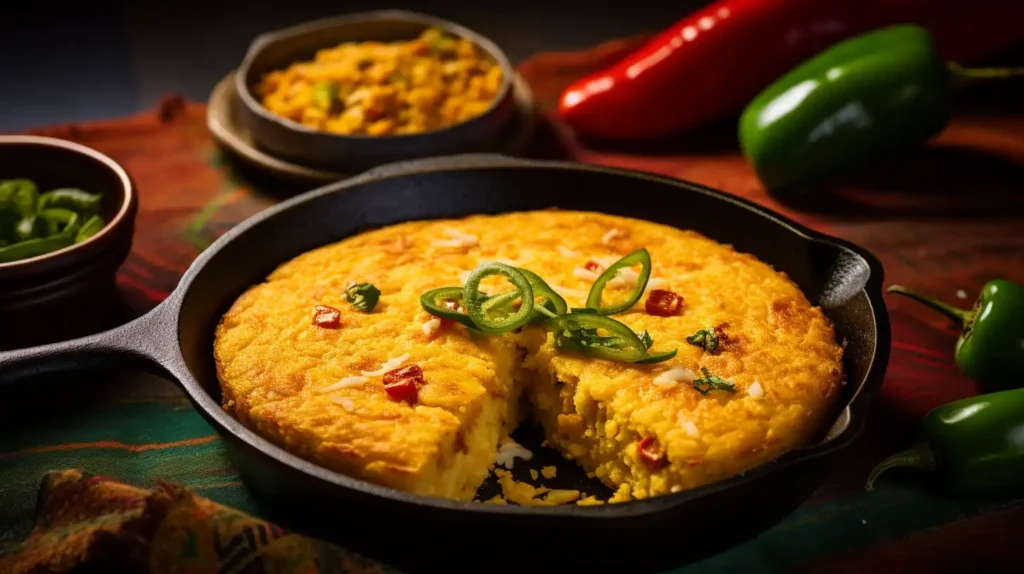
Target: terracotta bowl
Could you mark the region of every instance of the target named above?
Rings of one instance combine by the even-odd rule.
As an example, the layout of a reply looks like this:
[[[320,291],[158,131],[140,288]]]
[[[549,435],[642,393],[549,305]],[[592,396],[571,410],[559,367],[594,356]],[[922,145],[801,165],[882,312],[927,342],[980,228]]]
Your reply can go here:
[[[26,347],[84,335],[110,326],[116,307],[115,272],[130,251],[137,206],[135,186],[124,168],[105,155],[82,145],[59,139],[34,136],[0,136],[0,179],[29,178],[37,184],[41,192],[58,187],[76,187],[90,192],[103,194],[100,214],[108,223],[102,230],[89,239],[57,251],[32,258],[0,264],[0,346],[0,350]]]
[[[280,158],[310,167],[352,173],[385,163],[423,157],[470,152],[495,151],[502,148],[509,124],[517,120],[517,109],[512,87],[513,69],[506,55],[490,40],[460,25],[435,17],[404,11],[388,10],[361,13],[319,20],[259,36],[252,43],[235,79],[240,105],[240,121],[251,134],[257,146]],[[490,108],[479,116],[454,125],[421,133],[384,136],[342,135],[319,131],[274,114],[261,104],[254,89],[264,74],[313,57],[317,50],[349,41],[399,41],[413,39],[428,27],[436,27],[473,42],[501,66],[504,72],[503,84]]]

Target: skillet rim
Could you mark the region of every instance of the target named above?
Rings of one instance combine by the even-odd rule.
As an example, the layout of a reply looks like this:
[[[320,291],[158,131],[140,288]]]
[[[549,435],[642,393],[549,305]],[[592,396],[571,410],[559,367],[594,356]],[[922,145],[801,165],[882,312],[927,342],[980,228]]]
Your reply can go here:
[[[883,381],[890,353],[890,322],[882,297],[883,266],[875,257],[864,249],[845,240],[818,232],[748,200],[686,180],[628,169],[562,161],[512,158],[498,154],[460,154],[396,162],[371,169],[359,175],[310,190],[261,211],[233,227],[204,250],[188,268],[167,300],[166,312],[172,323],[168,328],[176,340],[174,352],[166,359],[174,365],[164,365],[174,376],[204,417],[222,431],[281,464],[335,488],[343,488],[391,502],[424,506],[447,512],[473,513],[483,516],[545,517],[595,521],[640,517],[673,509],[690,501],[744,485],[791,466],[810,462],[846,449],[865,430],[864,412]],[[294,207],[322,197],[372,182],[434,172],[480,170],[488,169],[551,169],[594,172],[650,181],[703,194],[766,218],[807,241],[850,252],[868,263],[869,279],[858,292],[866,296],[875,326],[874,351],[866,373],[847,403],[832,420],[831,425],[845,415],[849,418],[848,426],[838,436],[784,454],[779,458],[732,477],[681,492],[620,503],[589,506],[568,505],[544,506],[493,505],[470,501],[459,501],[411,493],[380,485],[328,469],[291,453],[254,432],[227,413],[196,379],[183,356],[180,337],[180,313],[191,284],[212,258],[228,244],[262,222]]]

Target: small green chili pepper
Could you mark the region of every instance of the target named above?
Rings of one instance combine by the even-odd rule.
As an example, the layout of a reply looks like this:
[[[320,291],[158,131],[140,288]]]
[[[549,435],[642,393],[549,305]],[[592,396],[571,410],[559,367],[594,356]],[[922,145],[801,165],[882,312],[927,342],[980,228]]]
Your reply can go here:
[[[547,323],[548,328],[554,335],[554,345],[560,350],[572,351],[602,359],[619,362],[636,363],[655,363],[670,359],[676,355],[676,350],[658,353],[648,353],[648,346],[644,338],[637,334],[628,326],[614,319],[594,313],[572,313],[551,318]],[[608,335],[600,335],[599,330],[605,331]]]
[[[100,231],[105,225],[103,218],[97,215],[93,215],[83,224],[76,234],[74,239],[75,243],[83,241],[91,237]]]
[[[465,308],[463,297],[464,291],[462,287],[442,287],[425,292],[421,295],[420,300],[422,307],[430,314],[440,318],[457,322],[475,330],[476,326],[466,314],[458,311]],[[444,307],[446,302],[451,307]],[[438,304],[439,300],[443,304]]]
[[[949,490],[962,494],[1024,493],[1024,389],[1015,389],[959,400],[933,409],[924,417],[921,427],[923,440],[910,450],[894,455],[881,462],[871,473],[866,484],[867,490],[871,490],[879,475],[891,468],[906,467],[936,472]]]
[[[73,188],[62,188],[49,191],[39,196],[38,205],[38,210],[41,211],[53,208],[61,208],[78,212],[85,218],[98,213],[102,194],[91,194],[82,190]]]
[[[650,254],[646,248],[641,248],[623,257],[611,265],[600,275],[591,288],[585,306],[596,310],[600,315],[613,315],[631,308],[642,296],[646,288],[651,272],[652,263]],[[602,307],[602,294],[607,283],[617,276],[619,269],[641,264],[641,270],[634,290],[627,299],[618,304],[614,304],[608,307]]]
[[[0,181],[0,211],[12,211],[22,218],[34,213],[38,197],[38,190],[36,185],[33,181],[26,179],[14,179],[10,180]]]
[[[964,373],[982,384],[985,388],[998,390],[1024,386],[1024,286],[1005,280],[993,280],[984,285],[973,308],[968,311],[923,296],[898,285],[890,286],[887,291],[912,298],[944,314],[962,326],[962,332],[955,349],[955,357],[958,368]]]
[[[540,276],[533,272],[526,269],[519,268],[519,270],[527,279],[530,283],[533,289],[535,297],[540,297],[544,299],[539,305],[535,305],[533,316],[530,318],[529,323],[537,323],[542,322],[551,316],[567,314],[568,310],[567,302],[548,285]]]
[[[73,243],[72,237],[64,234],[58,234],[50,237],[29,239],[15,244],[0,248],[0,263],[4,263],[26,259],[38,256],[67,247]]]
[[[463,300],[466,306],[468,315],[478,330],[490,334],[496,334],[511,331],[527,323],[530,318],[535,306],[533,289],[526,276],[516,268],[502,263],[493,262],[481,265],[471,272],[464,286]],[[487,310],[483,306],[484,301],[479,296],[479,285],[484,278],[492,275],[503,275],[509,280],[518,292],[517,296],[522,302],[518,310],[498,319],[493,319],[488,316]]]
[[[626,325],[611,318],[596,314],[579,314],[573,313],[552,318],[548,322],[548,328],[554,335],[554,345],[560,350],[572,351],[602,359],[620,362],[635,362],[646,354],[647,349],[643,341]],[[605,336],[597,334],[599,329],[608,332]]]

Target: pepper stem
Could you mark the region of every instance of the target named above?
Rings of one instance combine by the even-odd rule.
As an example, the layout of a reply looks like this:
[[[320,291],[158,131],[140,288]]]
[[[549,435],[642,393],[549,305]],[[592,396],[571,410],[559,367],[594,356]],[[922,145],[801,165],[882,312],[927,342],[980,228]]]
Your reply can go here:
[[[914,468],[929,471],[935,471],[935,463],[932,449],[924,442],[920,442],[913,447],[905,451],[894,454],[880,462],[871,472],[868,477],[865,486],[866,491],[873,491],[875,480],[884,472],[893,468]]]
[[[964,327],[970,322],[973,312],[950,305],[941,302],[924,296],[899,285],[892,285],[887,288],[887,292],[898,294],[908,297],[944,314],[952,320]]]
[[[969,85],[995,79],[1004,79],[1024,76],[1024,67],[1016,67],[1006,68],[1002,67],[990,68],[966,68],[954,62],[948,62],[947,67],[950,72],[954,82],[958,86]]]

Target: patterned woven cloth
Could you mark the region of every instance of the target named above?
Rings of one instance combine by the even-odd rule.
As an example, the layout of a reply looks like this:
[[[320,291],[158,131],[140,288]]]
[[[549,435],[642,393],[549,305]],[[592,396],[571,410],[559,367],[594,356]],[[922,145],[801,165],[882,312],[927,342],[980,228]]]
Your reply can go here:
[[[205,499],[178,485],[160,482],[151,490],[145,490],[104,477],[91,475],[75,470],[47,472],[40,491],[34,527],[30,536],[0,561],[0,572],[7,574],[93,572],[150,572],[154,574],[249,574],[380,573],[386,570],[347,551],[291,533],[275,525]]]

